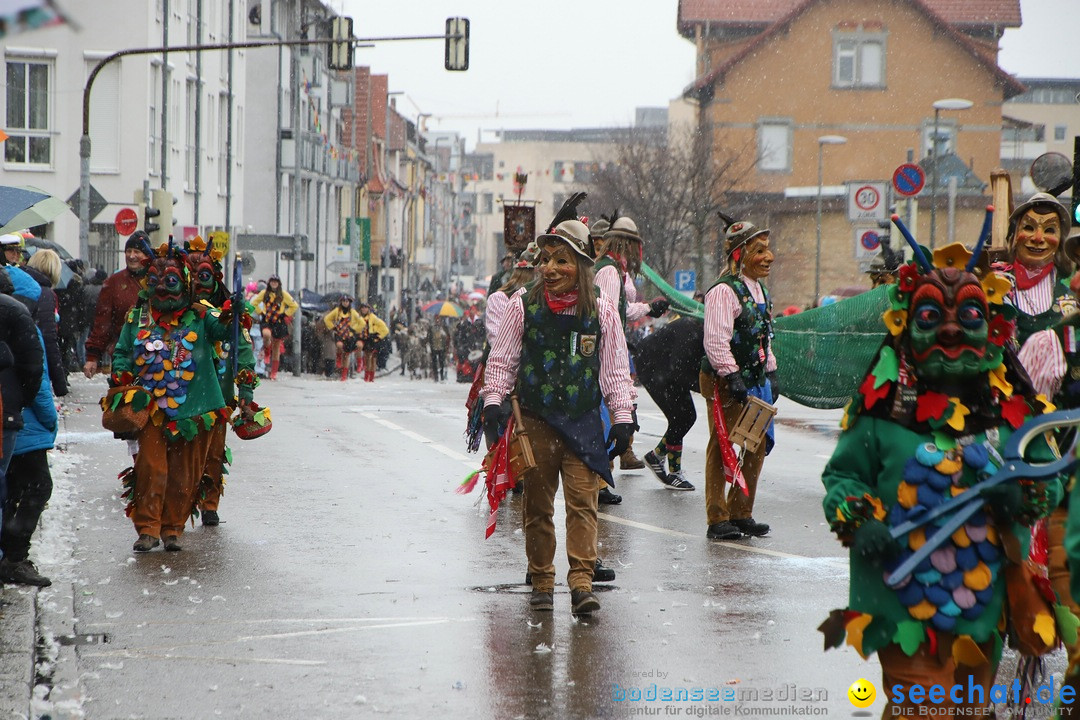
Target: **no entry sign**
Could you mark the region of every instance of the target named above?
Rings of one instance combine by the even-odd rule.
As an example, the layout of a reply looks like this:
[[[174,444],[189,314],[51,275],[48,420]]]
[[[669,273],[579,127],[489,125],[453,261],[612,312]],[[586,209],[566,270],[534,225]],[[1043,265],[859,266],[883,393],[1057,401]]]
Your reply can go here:
[[[116,229],[119,235],[124,236],[130,235],[137,229],[138,223],[138,216],[135,210],[128,208],[122,208],[116,215],[114,223]]]
[[[905,163],[898,167],[894,173],[893,178],[893,186],[900,195],[908,197],[918,194],[923,188],[925,184],[925,174],[921,167],[912,163]]]

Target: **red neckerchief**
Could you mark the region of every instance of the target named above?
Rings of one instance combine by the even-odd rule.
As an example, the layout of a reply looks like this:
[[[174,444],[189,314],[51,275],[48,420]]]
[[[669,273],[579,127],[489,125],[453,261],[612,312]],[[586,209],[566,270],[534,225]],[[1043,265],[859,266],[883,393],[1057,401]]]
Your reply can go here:
[[[1012,267],[1017,289],[1023,291],[1030,289],[1047,277],[1054,268],[1054,264],[1051,262],[1034,271],[1030,270],[1024,265],[1017,263]]]
[[[627,261],[619,254],[614,252],[610,252],[606,255],[614,260],[615,260],[622,273],[625,274],[627,271]]]
[[[545,299],[549,308],[553,313],[557,314],[566,309],[573,307],[577,304],[578,296],[577,292],[575,291],[561,295],[552,295],[545,289],[544,293]]]

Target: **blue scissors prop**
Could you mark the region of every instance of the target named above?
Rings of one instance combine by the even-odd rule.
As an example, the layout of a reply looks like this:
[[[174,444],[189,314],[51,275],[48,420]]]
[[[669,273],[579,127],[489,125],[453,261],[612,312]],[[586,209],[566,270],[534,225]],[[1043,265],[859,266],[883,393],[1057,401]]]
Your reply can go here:
[[[914,571],[915,567],[937,549],[985,504],[981,491],[1005,482],[1023,479],[1032,480],[1048,480],[1058,475],[1071,472],[1080,462],[1077,454],[1080,443],[1080,433],[1076,434],[1070,447],[1060,458],[1048,463],[1032,464],[1022,459],[1031,441],[1046,432],[1068,427],[1080,426],[1080,409],[1049,413],[1032,419],[1022,425],[1008,440],[1001,456],[994,459],[1001,463],[996,472],[936,506],[892,528],[890,533],[894,539],[899,539],[915,529],[949,512],[956,512],[928,538],[920,548],[896,568],[885,582],[891,587],[896,587]]]

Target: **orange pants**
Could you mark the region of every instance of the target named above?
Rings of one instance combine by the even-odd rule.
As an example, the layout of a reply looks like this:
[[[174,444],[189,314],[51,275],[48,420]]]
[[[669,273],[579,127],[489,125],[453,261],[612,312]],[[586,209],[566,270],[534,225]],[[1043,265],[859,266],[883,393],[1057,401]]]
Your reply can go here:
[[[885,694],[889,699],[882,716],[883,720],[913,719],[920,717],[920,707],[940,709],[944,717],[950,717],[949,711],[959,708],[985,708],[991,705],[989,692],[997,668],[989,660],[976,668],[958,664],[952,658],[952,648],[955,634],[937,630],[938,645],[936,654],[929,654],[929,644],[924,642],[913,656],[908,656],[898,644],[890,644],[879,649],[877,653],[882,669],[882,684],[878,686],[878,692]],[[910,702],[907,689],[916,684],[922,685],[924,690],[938,684],[945,688],[946,694],[941,704],[930,704],[925,697],[920,704]],[[892,688],[897,685],[902,686],[905,702],[897,706],[892,703]],[[993,640],[977,645],[988,659],[992,657],[994,645]],[[961,702],[955,703],[948,694],[954,685],[962,687]],[[974,703],[967,703],[969,679],[973,688],[982,688],[981,701],[978,690],[972,690]],[[991,713],[981,717],[994,717]]]
[[[224,471],[227,431],[228,425],[223,422],[217,422],[210,431],[210,439],[199,489],[201,496],[199,503],[199,509],[217,511],[224,484]]]
[[[706,372],[701,372],[699,378],[700,389],[707,402],[707,415],[709,438],[706,450],[705,479],[705,498],[708,524],[712,525],[733,519],[751,518],[756,492],[756,488],[766,452],[766,445],[763,441],[756,452],[744,452],[742,470],[746,481],[748,496],[736,483],[727,483],[713,416],[714,390],[718,384],[724,422],[729,431],[737,424],[744,405],[737,402],[729,395],[726,381]]]
[[[181,534],[192,510],[195,492],[202,474],[211,437],[211,433],[201,429],[191,442],[180,438],[170,441],[165,438],[162,428],[150,422],[139,433],[139,450],[134,467],[136,478],[132,519],[137,533],[158,537]]]

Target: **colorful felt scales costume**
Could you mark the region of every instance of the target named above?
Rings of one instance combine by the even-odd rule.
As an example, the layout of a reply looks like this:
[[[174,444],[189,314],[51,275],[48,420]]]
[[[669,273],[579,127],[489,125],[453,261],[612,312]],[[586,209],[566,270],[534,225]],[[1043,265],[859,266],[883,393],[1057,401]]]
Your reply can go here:
[[[192,302],[190,276],[184,252],[170,245],[161,245],[147,270],[147,288],[140,303],[130,311],[114,351],[112,383],[117,386],[139,386],[150,395],[150,418],[138,433],[139,450],[133,470],[124,474],[128,512],[140,537],[135,550],[150,550],[163,537],[167,549],[179,549],[178,541],[193,505],[194,495],[203,472],[213,427],[229,420],[231,412],[223,397],[217,370],[218,356],[217,343],[229,342],[231,326],[216,309]],[[144,396],[136,392],[133,401]]]
[[[1007,344],[1014,331],[1014,308],[1002,303],[1012,284],[997,272],[974,273],[987,230],[974,255],[958,243],[934,251],[932,265],[895,216],[917,259],[899,268],[899,283],[889,288],[891,307],[883,316],[889,333],[845,413],[841,437],[823,475],[825,516],[843,543],[851,548],[849,607],[834,611],[821,627],[827,649],[848,641],[864,658],[877,651],[890,699],[886,717],[916,717],[920,710],[905,693],[912,684],[982,686],[975,705],[986,708],[1004,640],[1030,654],[1043,653],[1076,632],[1066,608],[1055,604],[1043,569],[1028,561],[1030,528],[1060,500],[1062,489],[1058,477],[1003,482],[971,493],[963,506],[969,517],[951,533],[942,530],[960,511],[953,509],[927,521],[928,514],[993,474],[1003,464],[999,451],[1025,420],[1054,409],[1043,396],[1036,396]],[[1050,461],[1055,458],[1043,435],[1031,443],[1028,461]],[[906,701],[893,708],[893,687],[902,686]],[[967,704],[967,694],[959,705],[949,698],[938,708]]]

